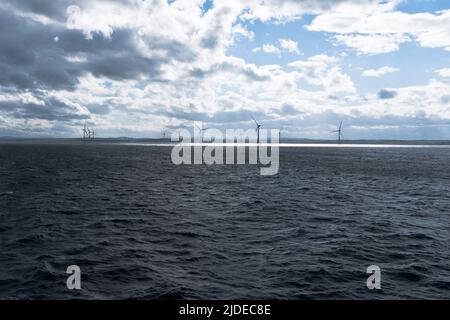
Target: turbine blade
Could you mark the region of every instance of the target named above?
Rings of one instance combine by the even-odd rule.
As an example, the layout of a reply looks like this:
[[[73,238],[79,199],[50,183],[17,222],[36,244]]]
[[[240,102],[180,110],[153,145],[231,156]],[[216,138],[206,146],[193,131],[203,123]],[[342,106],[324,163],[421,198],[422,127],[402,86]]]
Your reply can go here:
[[[257,126],[259,126],[259,123],[255,120],[253,116],[251,116],[251,117]]]

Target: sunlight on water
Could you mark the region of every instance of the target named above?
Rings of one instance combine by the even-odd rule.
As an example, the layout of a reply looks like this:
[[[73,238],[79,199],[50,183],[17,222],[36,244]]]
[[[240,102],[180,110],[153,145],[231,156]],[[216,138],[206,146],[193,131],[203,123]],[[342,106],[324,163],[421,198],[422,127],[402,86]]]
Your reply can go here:
[[[270,144],[260,143],[259,146],[266,147],[277,147],[275,146],[286,148],[450,148],[450,145],[419,145],[410,144],[412,145],[402,144],[350,144],[325,144],[313,143],[309,144],[291,143]],[[227,143],[186,143],[180,145],[187,146],[217,146],[230,147],[232,146],[237,147],[244,146],[251,147],[255,147],[259,145],[255,143],[237,143],[233,144]],[[179,144],[175,143],[118,143],[118,145],[142,146],[163,147],[172,147]]]

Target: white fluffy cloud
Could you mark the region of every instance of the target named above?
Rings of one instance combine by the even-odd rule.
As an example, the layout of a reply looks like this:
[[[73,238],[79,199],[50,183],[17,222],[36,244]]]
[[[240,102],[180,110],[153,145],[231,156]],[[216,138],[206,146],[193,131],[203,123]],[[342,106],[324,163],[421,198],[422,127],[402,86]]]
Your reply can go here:
[[[437,70],[435,71],[442,77],[446,77],[450,78],[450,68],[446,68]]]
[[[367,77],[379,77],[388,74],[398,72],[400,71],[400,69],[387,66],[384,66],[377,69],[372,69],[364,70],[362,74],[362,76]]]
[[[291,53],[298,54],[300,53],[298,46],[298,44],[296,41],[289,39],[279,39],[280,47],[285,50]]]
[[[281,52],[279,48],[271,44],[265,44],[260,47],[254,48],[252,51],[256,53],[258,52],[262,52],[270,54],[277,54],[277,55],[281,54]]]
[[[413,40],[418,42],[422,47],[450,49],[450,9],[433,13],[410,13],[395,11],[396,4],[400,1],[389,1],[384,4],[379,4],[371,10],[367,10],[370,6],[359,4],[348,4],[342,5],[341,10],[336,10],[332,12],[327,12],[317,16],[307,28],[311,31],[318,31],[336,34],[333,38],[337,43],[345,44],[361,53],[375,54],[396,51],[402,43]]]
[[[306,14],[320,14],[326,12],[337,10],[348,5],[356,5],[370,8],[374,8],[382,1],[376,0],[241,0],[238,2],[247,9],[242,15],[242,19],[251,20],[259,20],[265,22],[273,21],[282,22],[290,21],[299,19]]]
[[[300,51],[298,47],[298,43],[296,41],[289,39],[278,39],[279,47],[275,45],[271,44],[265,44],[260,47],[257,47],[252,50],[254,53],[262,52],[270,54],[274,54],[281,55],[282,51],[287,52],[293,54],[300,54]]]
[[[401,44],[409,41],[410,40],[407,36],[394,34],[392,35],[375,34],[363,35],[358,34],[356,35],[349,35],[345,34],[343,35],[335,35],[334,40],[339,44],[343,44],[348,47],[352,49],[356,50],[359,55],[364,54],[369,54],[371,55],[391,52],[399,50]]]
[[[305,60],[301,60],[290,63],[288,66],[294,68],[298,74],[298,76],[307,82],[313,85],[322,86],[326,92],[330,94],[345,93],[355,93],[356,91],[354,84],[350,77],[342,72],[341,67],[334,65],[339,59],[325,55],[317,55]]]

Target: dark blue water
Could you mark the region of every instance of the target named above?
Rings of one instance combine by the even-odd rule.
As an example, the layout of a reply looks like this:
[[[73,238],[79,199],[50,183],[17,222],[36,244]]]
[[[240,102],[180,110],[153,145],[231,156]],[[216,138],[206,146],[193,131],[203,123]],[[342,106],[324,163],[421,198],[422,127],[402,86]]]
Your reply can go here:
[[[102,298],[106,299],[129,298],[212,298],[263,298],[299,299],[310,298],[380,299],[387,298],[450,298],[450,149],[401,149],[285,148],[280,151],[280,174],[272,177],[260,177],[258,166],[245,165],[235,166],[174,166],[170,159],[170,148],[90,144],[45,144],[0,144],[0,298]],[[66,267],[73,264],[79,265],[82,272],[82,290],[77,292],[66,289]],[[374,263],[382,268],[382,290],[372,291],[366,288],[366,268]]]

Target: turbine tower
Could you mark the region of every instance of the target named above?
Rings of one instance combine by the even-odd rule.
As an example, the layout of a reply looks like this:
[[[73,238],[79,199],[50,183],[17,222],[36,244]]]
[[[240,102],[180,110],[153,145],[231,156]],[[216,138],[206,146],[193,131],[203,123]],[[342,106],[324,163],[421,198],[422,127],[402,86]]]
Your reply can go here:
[[[257,139],[257,144],[259,144],[260,140],[260,130],[261,124],[260,124],[255,120],[253,116],[252,117],[252,118],[256,125]]]
[[[331,131],[334,133],[338,133],[338,144],[341,144],[342,133],[342,129],[343,121],[341,121],[339,127],[339,129],[337,130]]]
[[[284,125],[282,126],[281,127],[278,132],[279,143],[281,143],[281,132],[283,131],[284,133],[285,126]]]

